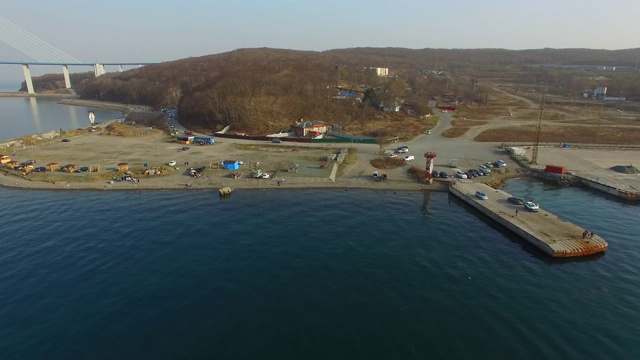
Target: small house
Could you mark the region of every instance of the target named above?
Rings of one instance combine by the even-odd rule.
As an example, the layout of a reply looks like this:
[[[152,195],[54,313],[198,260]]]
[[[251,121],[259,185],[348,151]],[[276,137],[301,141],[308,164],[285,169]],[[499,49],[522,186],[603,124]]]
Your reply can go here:
[[[301,137],[310,136],[314,137],[318,136],[327,132],[332,125],[328,123],[321,121],[305,121],[297,123],[293,126],[293,130],[296,136]]]
[[[13,161],[9,161],[5,164],[8,168],[13,169],[14,169],[19,166],[19,162],[14,160]]]
[[[47,164],[47,166],[51,172],[56,171],[59,167],[59,163],[55,162],[50,162],[52,163]]]
[[[122,162],[124,163],[119,163],[117,166],[117,171],[120,172],[125,172],[129,170],[128,165],[128,163],[126,163]]]
[[[238,170],[240,166],[239,161],[235,160],[224,160],[223,163],[223,169],[228,170]]]
[[[3,165],[11,161],[12,160],[8,157],[10,156],[4,155],[0,155],[0,165]]]

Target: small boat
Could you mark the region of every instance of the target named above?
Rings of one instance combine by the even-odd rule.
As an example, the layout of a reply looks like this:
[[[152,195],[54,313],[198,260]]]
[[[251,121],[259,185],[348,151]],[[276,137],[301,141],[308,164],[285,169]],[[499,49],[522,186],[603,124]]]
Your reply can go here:
[[[531,211],[536,212],[539,210],[539,205],[534,203],[533,201],[528,201],[524,203],[525,208],[526,208]]]
[[[229,187],[224,187],[219,189],[219,195],[222,197],[230,196],[232,191],[234,190]]]

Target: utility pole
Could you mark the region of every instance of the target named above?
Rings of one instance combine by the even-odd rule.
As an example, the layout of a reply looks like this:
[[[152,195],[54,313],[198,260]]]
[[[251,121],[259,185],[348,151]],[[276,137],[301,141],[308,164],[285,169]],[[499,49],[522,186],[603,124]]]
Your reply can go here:
[[[538,153],[539,144],[541,135],[541,126],[543,114],[544,103],[545,95],[544,91],[541,95],[539,108],[538,123],[536,131],[534,147],[533,148],[532,157],[530,163],[537,165]]]

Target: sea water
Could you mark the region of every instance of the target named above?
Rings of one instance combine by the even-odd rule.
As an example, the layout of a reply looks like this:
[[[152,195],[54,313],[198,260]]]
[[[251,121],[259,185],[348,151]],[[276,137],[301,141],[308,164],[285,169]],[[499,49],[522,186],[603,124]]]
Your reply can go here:
[[[96,123],[121,117],[122,113],[114,110],[99,109],[83,106],[71,106],[59,104],[59,99],[49,98],[21,97],[0,97],[0,142],[9,140],[27,135],[44,133],[53,131],[68,130],[87,127],[91,125],[88,115],[91,110],[94,114]]]
[[[541,206],[604,237],[611,247],[605,255],[576,259],[552,259],[486,217],[443,192],[432,193],[355,190],[238,190],[228,199],[220,199],[215,191],[33,191],[1,189],[0,230],[0,357],[4,359],[85,358],[89,359],[262,358],[416,358],[582,359],[587,358],[631,359],[640,353],[640,316],[638,312],[640,248],[637,238],[639,207],[576,188],[549,188],[530,180],[511,180],[504,190],[541,202]]]

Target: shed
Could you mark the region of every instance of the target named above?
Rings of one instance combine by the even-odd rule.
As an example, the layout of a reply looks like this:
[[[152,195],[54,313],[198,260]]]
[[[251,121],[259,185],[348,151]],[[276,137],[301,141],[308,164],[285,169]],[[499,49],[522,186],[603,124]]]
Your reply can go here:
[[[223,163],[223,169],[228,170],[238,170],[239,168],[239,162],[236,160],[224,160]]]
[[[47,166],[51,172],[52,172],[58,169],[59,167],[59,163],[55,162],[50,162],[52,163],[47,164]]]
[[[117,165],[117,170],[120,172],[124,172],[128,171],[128,163],[126,163],[122,162]]]
[[[193,142],[194,138],[194,136],[184,135],[180,135],[176,137],[176,140],[180,143],[189,144]]]
[[[63,171],[70,173],[73,173],[77,171],[77,166],[73,164],[68,164],[63,167]]]
[[[7,167],[11,169],[14,169],[19,166],[19,165],[18,161],[12,160],[14,161],[8,161],[6,164]]]
[[[11,161],[12,160],[8,157],[10,156],[4,155],[0,155],[0,164],[5,164]]]

